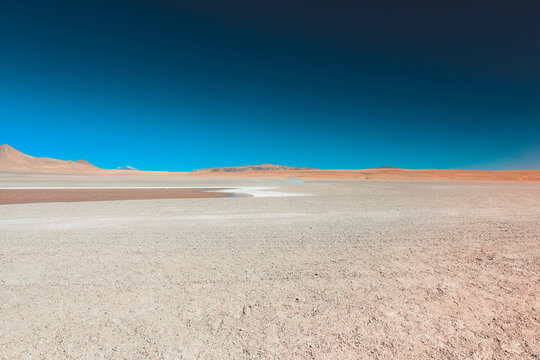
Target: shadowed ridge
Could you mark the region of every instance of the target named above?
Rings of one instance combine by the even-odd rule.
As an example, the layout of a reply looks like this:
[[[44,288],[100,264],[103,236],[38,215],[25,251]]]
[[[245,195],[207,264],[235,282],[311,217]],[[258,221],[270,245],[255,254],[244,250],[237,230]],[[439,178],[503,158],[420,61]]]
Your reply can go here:
[[[89,162],[88,161],[79,159],[80,160],[76,160],[75,163],[77,163],[91,166],[95,167],[94,165]]]

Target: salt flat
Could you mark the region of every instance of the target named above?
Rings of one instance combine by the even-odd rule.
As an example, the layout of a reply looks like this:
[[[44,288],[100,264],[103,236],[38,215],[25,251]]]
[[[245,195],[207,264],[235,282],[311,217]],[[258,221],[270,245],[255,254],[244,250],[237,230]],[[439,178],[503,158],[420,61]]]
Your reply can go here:
[[[296,197],[242,197],[0,205],[0,359],[72,359],[374,359],[445,358],[531,359],[540,356],[540,225],[540,183],[355,180],[351,181],[316,180],[294,185],[284,179],[133,177],[0,173],[1,187],[37,186],[113,186],[273,187],[280,192],[311,195]]]

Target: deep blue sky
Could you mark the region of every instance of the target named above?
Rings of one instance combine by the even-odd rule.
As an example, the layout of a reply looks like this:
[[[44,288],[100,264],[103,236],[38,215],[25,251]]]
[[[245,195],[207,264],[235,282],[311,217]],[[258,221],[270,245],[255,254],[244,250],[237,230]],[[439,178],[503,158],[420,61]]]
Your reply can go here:
[[[108,0],[82,1],[4,0],[0,2],[0,141],[31,155],[70,159],[85,159],[105,169],[127,164],[145,170],[188,170],[205,167],[268,163],[324,168],[364,168],[386,166],[413,168],[476,168],[485,169],[540,168],[540,1],[315,1],[246,1]]]

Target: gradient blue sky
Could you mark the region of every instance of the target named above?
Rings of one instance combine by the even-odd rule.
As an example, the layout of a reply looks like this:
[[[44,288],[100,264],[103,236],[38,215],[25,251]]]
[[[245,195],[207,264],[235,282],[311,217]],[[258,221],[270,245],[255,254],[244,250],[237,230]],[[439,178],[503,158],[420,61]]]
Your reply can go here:
[[[188,170],[205,167],[268,163],[323,168],[365,168],[387,166],[410,168],[464,168],[497,169],[540,168],[540,29],[538,1],[417,1],[250,1],[212,1],[136,0],[78,1],[7,0],[0,3],[0,141],[31,155],[70,159],[84,159],[106,169],[128,164],[143,170]]]

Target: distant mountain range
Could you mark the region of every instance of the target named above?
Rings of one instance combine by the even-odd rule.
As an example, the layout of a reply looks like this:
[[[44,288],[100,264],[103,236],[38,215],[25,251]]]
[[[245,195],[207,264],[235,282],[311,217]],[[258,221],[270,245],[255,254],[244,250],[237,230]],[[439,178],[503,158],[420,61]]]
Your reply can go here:
[[[55,172],[53,171],[64,172],[82,172],[103,171],[107,171],[107,170],[99,168],[84,160],[78,160],[74,161],[70,160],[63,160],[41,157],[34,157],[23,153],[19,151],[7,144],[0,145],[0,170],[9,171],[35,171],[39,172],[44,171]],[[122,166],[115,169],[116,170],[121,170],[138,171],[138,170],[130,166]]]
[[[264,163],[259,165],[252,165],[229,167],[216,167],[212,168],[200,169],[193,170],[193,172],[199,173],[210,172],[214,172],[237,173],[246,172],[269,171],[286,171],[309,170],[318,170],[318,169],[299,167],[293,167],[280,165],[276,165]]]
[[[381,168],[371,169],[343,170],[328,170],[267,164],[227,167],[219,167],[194,170],[191,172],[139,171],[130,166],[123,166],[112,170],[99,168],[84,160],[73,161],[31,156],[23,153],[6,144],[0,146],[0,172],[38,172],[65,174],[121,175],[140,176],[148,175],[157,176],[232,177],[266,177],[308,179],[353,179],[364,180],[368,179],[405,180],[473,180],[496,181],[531,181],[540,182],[540,170],[525,170],[491,171],[451,169],[403,169],[386,166]]]
[[[73,161],[31,156],[23,153],[6,144],[0,146],[0,171],[25,171],[29,172],[33,171],[40,172],[89,172],[93,171],[108,172],[116,170],[129,171],[139,171],[135,168],[131,166],[122,166],[112,170],[101,169],[84,160]],[[206,173],[241,173],[264,172],[276,172],[306,170],[318,170],[316,169],[268,164],[264,163],[259,165],[252,165],[232,167],[219,167],[193,170],[193,173],[203,174]]]

